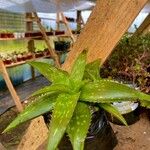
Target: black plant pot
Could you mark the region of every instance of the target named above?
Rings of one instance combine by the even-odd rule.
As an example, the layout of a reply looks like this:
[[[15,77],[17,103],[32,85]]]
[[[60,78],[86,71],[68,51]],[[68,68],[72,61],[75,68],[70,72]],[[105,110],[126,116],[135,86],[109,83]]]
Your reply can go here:
[[[66,41],[56,41],[54,42],[55,48],[55,50],[58,51],[63,51],[63,52],[68,50],[70,47],[70,42]]]
[[[106,117],[104,112],[99,111],[94,113],[93,114],[91,125],[89,131],[89,132],[85,141],[85,145],[84,149],[87,150],[113,150],[113,149],[117,144],[117,139]],[[60,150],[71,150],[73,149],[69,139],[67,135],[65,134],[58,147],[59,149]],[[46,123],[50,115],[45,114],[44,117],[44,121],[45,119]]]

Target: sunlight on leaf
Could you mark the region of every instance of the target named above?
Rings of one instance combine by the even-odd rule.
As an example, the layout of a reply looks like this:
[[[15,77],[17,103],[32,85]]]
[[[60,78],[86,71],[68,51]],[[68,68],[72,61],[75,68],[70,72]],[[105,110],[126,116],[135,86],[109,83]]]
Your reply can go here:
[[[150,101],[150,96],[143,93],[134,89],[134,88],[129,87],[126,85],[121,84],[117,82],[109,80],[105,80],[101,79],[100,81],[96,82],[93,83],[93,82],[85,84],[82,88],[80,98],[81,100],[91,102],[108,103],[113,102],[126,101],[131,100],[129,101],[134,101],[138,99],[144,100],[146,101]]]
[[[17,117],[3,132],[7,132],[14,128],[20,124],[31,119],[32,119],[45,113],[52,110],[55,104],[55,103],[57,96],[55,95],[48,94],[44,96],[40,96],[38,97],[25,108]]]
[[[83,77],[86,64],[87,51],[85,49],[79,56],[76,60],[71,71],[70,76],[71,81],[75,84],[72,85],[76,87],[73,88],[77,89],[79,88]]]
[[[54,110],[52,116],[52,118],[49,129],[50,129],[49,131],[48,146],[48,150],[54,150],[56,149],[58,144],[63,136],[68,124],[69,124],[71,118],[73,114],[75,107],[76,107],[79,96],[79,93],[73,95],[65,94],[60,94],[57,99]]]
[[[89,127],[91,122],[91,112],[89,106],[87,104],[79,102],[76,107],[74,114],[67,128],[67,132],[70,138],[74,150],[83,150],[84,148],[84,143],[86,136],[88,132]]]
[[[58,93],[67,92],[71,92],[71,90],[69,90],[69,89],[66,85],[58,84],[52,84],[54,85],[47,86],[35,92],[30,96],[32,97],[33,96],[37,96],[42,94],[51,93],[49,92],[53,93],[57,93],[58,95]]]
[[[34,62],[28,62],[28,64],[29,64],[35,68],[43,75],[51,82],[57,84],[64,84],[69,86],[70,85],[70,81],[68,77],[69,76],[68,73],[49,64],[48,63],[38,62],[32,61]]]

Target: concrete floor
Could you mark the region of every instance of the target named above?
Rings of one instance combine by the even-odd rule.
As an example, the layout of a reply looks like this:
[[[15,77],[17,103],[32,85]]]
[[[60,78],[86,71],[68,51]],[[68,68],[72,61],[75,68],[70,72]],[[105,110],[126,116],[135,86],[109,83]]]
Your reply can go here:
[[[20,85],[15,88],[21,100],[22,101],[27,100],[25,99],[35,91],[49,84],[48,79],[47,81],[44,77],[40,76],[41,77],[38,77],[34,80],[30,80]],[[0,91],[0,115],[4,113],[4,112],[10,108],[15,105],[11,96],[8,90],[4,90],[6,91]]]

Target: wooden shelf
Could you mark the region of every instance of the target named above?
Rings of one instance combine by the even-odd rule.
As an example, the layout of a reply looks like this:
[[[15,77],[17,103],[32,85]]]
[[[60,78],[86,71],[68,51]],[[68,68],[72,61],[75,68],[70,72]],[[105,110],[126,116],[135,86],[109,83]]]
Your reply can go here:
[[[43,36],[41,32],[27,32],[26,34],[25,32],[25,37],[18,38],[12,37],[8,38],[10,37],[3,38],[0,38],[0,41],[9,40],[17,40],[30,39],[43,38]],[[60,36],[65,35],[65,31],[55,31],[51,32],[46,32],[47,36]]]
[[[43,39],[42,33],[38,32],[32,32],[30,33],[26,33],[26,36],[21,38],[0,38],[0,41],[5,41],[9,40],[7,41],[12,40],[22,40],[29,39],[27,40],[33,39],[37,40],[35,39],[39,40],[37,39]],[[47,36],[51,36],[64,37],[68,37],[71,35],[68,35],[64,32],[66,31],[55,31],[51,32],[46,32]],[[79,32],[73,31],[71,32],[74,34],[79,34]]]
[[[15,62],[14,62],[10,64],[5,64],[6,69],[7,68],[16,67],[14,66],[22,65],[29,61],[33,61],[41,58],[46,58],[50,57],[50,55],[46,55],[46,56],[39,57],[37,58],[33,58],[25,61]]]

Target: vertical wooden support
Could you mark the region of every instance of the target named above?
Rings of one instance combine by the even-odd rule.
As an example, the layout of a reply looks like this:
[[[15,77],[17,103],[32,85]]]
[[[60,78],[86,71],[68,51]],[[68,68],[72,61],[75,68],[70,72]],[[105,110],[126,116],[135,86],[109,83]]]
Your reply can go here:
[[[101,58],[103,63],[104,62],[111,52],[114,47],[133,21],[148,0],[98,0],[96,6],[93,11],[88,22],[85,26],[84,30],[83,30],[75,44],[73,49],[70,53],[63,67],[64,70],[69,71],[74,61],[79,54],[83,49],[88,48],[89,50],[88,57],[88,61],[92,61],[96,59]],[[29,140],[22,144],[27,145],[28,141],[30,142],[30,145],[34,150],[33,146],[34,140],[41,136],[39,134],[36,138],[35,135],[34,130],[37,130],[33,128],[29,130],[28,130],[30,137],[23,137]],[[37,144],[34,146],[38,147],[38,143],[39,145],[43,139],[44,138],[39,138],[39,141],[35,143]],[[43,128],[44,128],[44,123],[43,125],[42,123],[38,125],[41,127],[39,131]],[[47,130],[44,131],[40,134],[47,134]],[[37,120],[39,119],[38,117]]]
[[[83,24],[84,26],[84,22],[81,14],[82,12],[78,10],[77,13],[77,21],[76,19],[77,25],[77,31],[80,31],[82,27]]]
[[[150,12],[149,14],[145,19],[141,25],[139,27],[134,34],[135,35],[139,35],[143,33],[144,31],[145,29],[146,31],[146,27],[147,29],[149,25],[150,27]]]
[[[96,5],[92,12],[88,21],[78,38],[73,48],[70,52],[69,57],[68,56],[65,65],[64,63],[64,68],[68,70],[72,65],[75,59],[83,49],[87,49],[89,50],[88,57],[88,61],[90,62],[96,59],[100,58],[102,63],[106,60],[119,40],[125,32],[129,27],[140,11],[144,6],[148,0],[108,0],[106,1],[102,0],[98,0]]]
[[[23,109],[23,107],[19,98],[19,97],[16,92],[11,82],[8,74],[6,70],[5,66],[1,60],[0,61],[0,72],[2,75],[5,81],[10,93],[11,93],[11,95],[18,110],[20,113]]]
[[[0,150],[6,150],[4,146],[0,143]]]
[[[26,24],[26,31],[28,32],[32,32],[33,30],[33,22],[31,18],[32,18],[32,13],[26,13],[26,20],[30,20],[31,21],[27,21]],[[31,38],[28,42],[28,51],[32,53],[35,52],[35,47],[33,38],[32,40]],[[31,66],[31,71],[32,79],[35,79],[35,71],[33,67],[31,65],[30,68]]]
[[[70,36],[73,42],[75,42],[75,38],[72,32],[70,26],[69,28],[69,24],[67,20],[66,19],[66,18],[62,12],[60,13],[61,15],[62,20],[66,27],[68,35]]]
[[[55,61],[55,65],[58,67],[60,67],[59,57],[58,56],[52,48],[49,42],[49,38],[46,34],[45,28],[43,27],[39,18],[36,12],[33,13],[37,22],[37,24],[40,30],[47,45],[51,56],[54,60]]]
[[[59,32],[60,28],[60,16],[59,12],[57,12],[56,17],[57,29]]]

